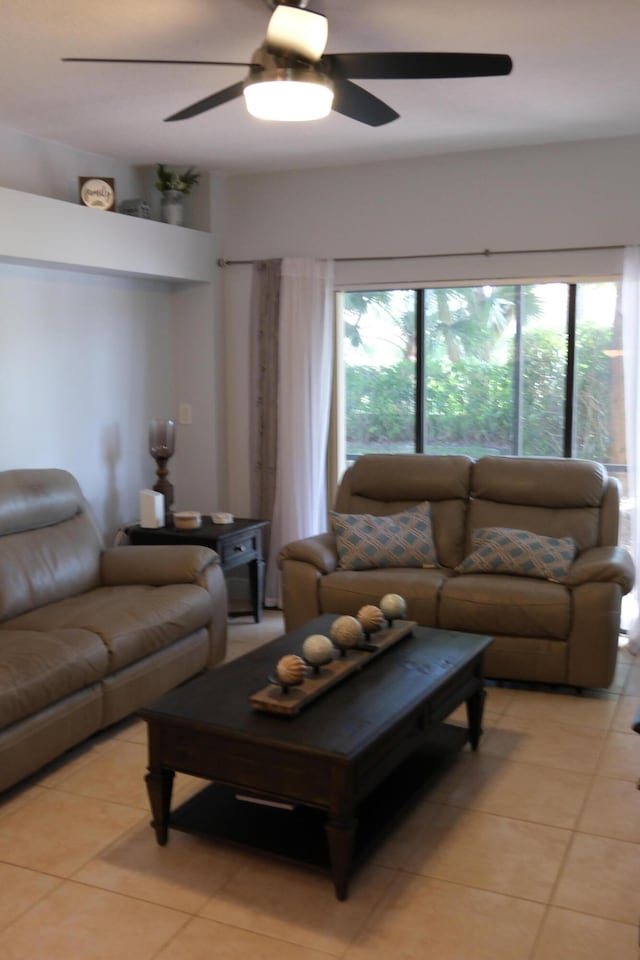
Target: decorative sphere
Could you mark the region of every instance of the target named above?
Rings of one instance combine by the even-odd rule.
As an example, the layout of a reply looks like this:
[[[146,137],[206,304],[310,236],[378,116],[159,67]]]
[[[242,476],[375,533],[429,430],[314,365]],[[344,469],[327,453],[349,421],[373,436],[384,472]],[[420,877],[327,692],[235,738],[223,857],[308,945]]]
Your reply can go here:
[[[320,666],[328,662],[332,659],[333,651],[333,645],[329,637],[319,634],[314,634],[307,637],[303,643],[302,650],[304,658],[306,661],[314,666]]]
[[[296,685],[301,683],[305,674],[305,661],[300,657],[293,654],[282,656],[277,664],[276,670],[276,674],[280,682],[285,685]]]
[[[361,624],[355,617],[345,615],[339,617],[333,622],[330,632],[331,639],[335,645],[342,648],[354,646],[363,639],[363,632]]]
[[[378,606],[372,605],[364,605],[358,612],[357,618],[361,625],[365,633],[372,633],[381,629],[384,623],[385,618],[383,612]]]
[[[380,608],[385,617],[390,620],[406,617],[407,607],[405,599],[397,594],[389,593],[382,597],[380,604]]]

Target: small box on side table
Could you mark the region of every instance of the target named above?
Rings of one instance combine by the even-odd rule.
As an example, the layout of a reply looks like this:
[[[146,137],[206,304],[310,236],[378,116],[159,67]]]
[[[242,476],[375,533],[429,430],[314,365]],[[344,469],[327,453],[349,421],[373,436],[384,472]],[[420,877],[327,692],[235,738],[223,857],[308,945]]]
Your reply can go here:
[[[264,596],[264,560],[262,550],[262,529],[268,525],[268,521],[253,519],[238,519],[228,524],[214,524],[209,516],[203,515],[201,527],[190,530],[179,530],[172,526],[156,528],[144,528],[137,524],[128,528],[128,534],[131,545],[169,545],[182,543],[197,544],[212,548],[218,553],[222,569],[226,572],[237,567],[247,565],[249,569],[249,580],[252,604],[252,612],[255,622],[260,622]],[[233,611],[231,615],[240,615],[239,611]]]

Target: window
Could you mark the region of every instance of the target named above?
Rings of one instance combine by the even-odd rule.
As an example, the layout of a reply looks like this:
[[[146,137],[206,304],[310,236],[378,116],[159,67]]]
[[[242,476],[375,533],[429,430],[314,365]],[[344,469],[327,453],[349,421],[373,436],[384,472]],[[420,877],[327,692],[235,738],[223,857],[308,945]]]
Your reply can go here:
[[[616,282],[540,283],[539,284],[347,292],[342,297],[345,461],[350,461],[367,452],[465,453],[475,457],[490,454],[588,457],[608,464],[613,472],[623,472],[625,462],[622,365]]]
[[[344,294],[343,307],[344,342],[343,347],[344,376],[346,459],[351,460],[365,452],[416,452],[415,429],[417,410],[417,313],[418,295],[416,291],[399,290],[365,293]]]

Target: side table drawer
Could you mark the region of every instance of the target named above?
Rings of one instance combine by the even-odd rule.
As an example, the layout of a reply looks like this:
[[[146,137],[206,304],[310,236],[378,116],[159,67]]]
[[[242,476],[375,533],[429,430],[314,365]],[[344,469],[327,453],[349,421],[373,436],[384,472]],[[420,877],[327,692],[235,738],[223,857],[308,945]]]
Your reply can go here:
[[[259,539],[260,535],[253,532],[249,532],[245,534],[241,534],[236,537],[223,539],[218,543],[217,551],[220,557],[221,567],[228,568],[235,565],[244,564],[252,560],[256,559],[259,554]]]

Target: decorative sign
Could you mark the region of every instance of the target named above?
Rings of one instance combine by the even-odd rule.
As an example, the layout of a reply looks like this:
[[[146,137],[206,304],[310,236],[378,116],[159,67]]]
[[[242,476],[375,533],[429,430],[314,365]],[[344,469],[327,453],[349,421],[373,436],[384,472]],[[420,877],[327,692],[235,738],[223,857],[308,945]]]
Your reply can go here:
[[[113,178],[79,177],[79,190],[80,202],[86,206],[98,209],[112,211],[116,209],[115,182]]]

